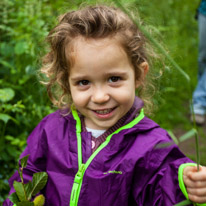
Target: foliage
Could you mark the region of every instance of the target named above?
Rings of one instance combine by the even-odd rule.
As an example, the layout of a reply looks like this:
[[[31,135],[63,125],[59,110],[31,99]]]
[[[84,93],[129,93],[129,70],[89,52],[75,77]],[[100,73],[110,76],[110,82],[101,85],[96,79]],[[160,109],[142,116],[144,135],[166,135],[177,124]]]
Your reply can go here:
[[[89,0],[85,1],[81,0],[53,0],[26,0],[22,1],[18,0],[1,0],[0,3],[0,146],[0,150],[1,154],[0,159],[0,203],[5,199],[8,192],[8,180],[15,170],[16,165],[16,161],[26,144],[26,140],[29,134],[43,117],[53,111],[51,104],[47,97],[46,90],[38,82],[38,70],[41,65],[39,61],[45,52],[45,48],[44,41],[45,37],[56,22],[56,17],[61,13],[69,9],[77,8],[82,3],[96,4],[96,0]],[[159,107],[152,118],[156,121],[163,127],[172,131],[175,127],[181,127],[188,131],[192,131],[185,137],[190,137],[194,132],[187,118],[189,111],[189,100],[191,97],[191,92],[196,84],[197,62],[197,23],[194,17],[196,9],[198,5],[199,0],[170,0],[166,1],[162,0],[155,0],[151,1],[141,0],[121,0],[122,4],[139,13],[139,15],[147,25],[147,30],[151,32],[170,52],[169,53],[178,64],[192,78],[189,85],[181,74],[174,69],[170,62],[166,60],[164,64],[155,63],[153,67],[163,71],[163,75],[156,81],[157,91],[154,97],[154,103]],[[98,2],[106,2],[110,4],[113,0],[102,0]],[[12,198],[17,198],[14,194]],[[202,147],[202,151],[206,147]]]
[[[41,118],[52,111],[49,105],[45,89],[42,88],[38,82],[36,74],[39,66],[37,59],[43,50],[42,47],[42,39],[47,35],[49,24],[53,22],[50,19],[52,8],[45,6],[47,1],[38,1],[32,0],[24,1],[2,0],[0,3],[0,36],[1,40],[0,49],[0,128],[0,154],[1,152],[0,161],[0,202],[2,202],[8,192],[8,181],[7,181],[13,172],[16,165],[16,159],[20,154],[25,146],[27,137],[32,130]]]
[[[43,206],[45,201],[45,199],[43,195],[41,195],[36,196],[39,192],[43,189],[47,181],[48,177],[47,173],[46,172],[42,172],[34,173],[32,180],[27,183],[24,183],[23,174],[23,169],[27,166],[27,162],[29,155],[28,155],[20,159],[21,164],[21,168],[18,167],[18,171],[21,179],[21,182],[14,181],[13,186],[15,190],[15,192],[10,195],[9,198],[16,206],[20,206],[22,205],[27,206],[25,205],[32,206]],[[37,197],[35,197],[34,201],[31,201],[32,196],[35,196]]]

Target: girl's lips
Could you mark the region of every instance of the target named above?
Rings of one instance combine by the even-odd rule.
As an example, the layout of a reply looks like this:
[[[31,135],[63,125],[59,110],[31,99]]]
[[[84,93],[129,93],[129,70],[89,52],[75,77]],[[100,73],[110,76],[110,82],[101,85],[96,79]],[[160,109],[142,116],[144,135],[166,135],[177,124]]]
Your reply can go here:
[[[97,116],[100,118],[108,118],[112,116],[113,112],[116,108],[116,107],[108,109],[96,110],[92,110],[95,114]]]

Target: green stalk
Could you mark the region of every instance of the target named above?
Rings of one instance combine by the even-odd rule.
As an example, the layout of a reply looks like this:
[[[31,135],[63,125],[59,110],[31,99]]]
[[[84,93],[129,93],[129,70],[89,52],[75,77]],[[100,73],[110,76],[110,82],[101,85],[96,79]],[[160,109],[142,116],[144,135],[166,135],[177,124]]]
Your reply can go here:
[[[199,144],[199,137],[198,135],[196,123],[194,110],[193,106],[193,102],[194,101],[190,100],[190,105],[192,112],[193,127],[196,129],[195,137],[195,141],[196,155],[197,169],[197,171],[199,171],[200,159]]]

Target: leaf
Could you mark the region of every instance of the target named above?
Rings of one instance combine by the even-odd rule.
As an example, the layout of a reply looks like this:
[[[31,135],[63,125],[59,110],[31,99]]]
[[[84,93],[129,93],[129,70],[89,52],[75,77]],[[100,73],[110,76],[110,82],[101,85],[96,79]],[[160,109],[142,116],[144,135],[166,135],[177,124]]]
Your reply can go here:
[[[196,128],[195,130],[194,128],[192,129],[183,135],[179,138],[179,141],[182,142],[193,137],[193,135],[194,137],[196,133],[197,134]]]
[[[181,202],[174,205],[175,206],[185,206],[193,204],[190,200],[185,200]]]
[[[27,199],[30,200],[31,200],[32,194],[32,183],[30,180],[28,183],[24,184],[25,190],[27,195]]]
[[[168,133],[175,143],[176,144],[178,145],[179,141],[178,143],[178,140],[174,134],[171,130],[168,130]]]
[[[20,182],[14,181],[13,186],[20,201],[23,201],[27,199],[24,188],[23,184]]]
[[[27,201],[23,201],[18,203],[17,202],[16,206],[34,206],[34,203],[32,202]]]
[[[40,172],[38,173],[34,173],[32,180],[32,189],[31,196],[35,196],[41,189],[43,189],[47,182],[48,176],[46,172]]]
[[[15,204],[19,202],[20,202],[20,201],[15,191],[14,193],[12,193],[9,197],[10,201]]]
[[[28,48],[28,46],[26,42],[21,41],[19,42],[15,45],[15,46],[14,50],[17,55],[21,55],[21,54],[25,53]]]
[[[176,92],[176,88],[172,87],[165,87],[163,90],[163,92]]]
[[[5,102],[7,102],[11,100],[15,95],[15,93],[13,89],[9,88],[2,88],[4,89],[0,89],[0,101]]]
[[[155,145],[155,149],[160,149],[169,147],[175,143],[171,141],[172,142],[169,142],[159,143]]]
[[[0,64],[4,65],[4,66],[9,68],[12,69],[13,69],[13,66],[8,62],[1,59],[0,60]]]
[[[12,117],[6,114],[0,113],[0,120],[2,120],[6,125],[7,123],[11,118]]]
[[[20,159],[22,169],[23,167],[24,169],[27,165],[27,162],[29,155],[28,155],[24,156],[24,157]]]
[[[5,123],[5,124],[10,120],[11,120],[18,125],[19,125],[19,122],[15,119],[9,115],[8,114],[0,113],[0,120],[4,121]]]

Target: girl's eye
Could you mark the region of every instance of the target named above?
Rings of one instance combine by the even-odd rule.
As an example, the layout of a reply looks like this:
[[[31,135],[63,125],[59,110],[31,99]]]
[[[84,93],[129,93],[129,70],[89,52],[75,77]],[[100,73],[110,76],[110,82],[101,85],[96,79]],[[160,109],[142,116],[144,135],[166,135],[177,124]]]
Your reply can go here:
[[[82,80],[78,82],[78,85],[83,86],[87,86],[89,83],[89,81],[87,80]]]
[[[117,82],[122,79],[118,76],[113,76],[109,78],[109,82]]]

